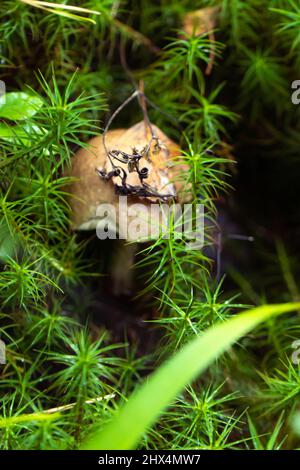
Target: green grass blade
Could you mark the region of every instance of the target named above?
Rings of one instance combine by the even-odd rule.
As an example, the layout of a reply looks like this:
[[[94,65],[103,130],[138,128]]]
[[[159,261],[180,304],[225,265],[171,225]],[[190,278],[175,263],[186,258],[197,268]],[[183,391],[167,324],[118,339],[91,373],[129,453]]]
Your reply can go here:
[[[102,430],[98,432],[85,444],[84,449],[113,450],[123,450],[135,448],[141,437],[160,415],[161,411],[171,403],[181,390],[236,341],[251,330],[261,322],[273,316],[299,309],[300,303],[289,303],[285,304],[267,305],[255,308],[236,316],[230,320],[209,329],[201,336],[197,337],[158,369],[129,399],[127,403],[108,425]]]
[[[51,2],[47,2],[35,0],[20,0],[24,3],[54,14],[81,21],[89,22],[96,25],[96,21],[90,18],[84,17],[71,12],[79,12],[97,15],[101,15],[101,12],[80,7],[76,6],[67,5],[60,3],[59,4]]]

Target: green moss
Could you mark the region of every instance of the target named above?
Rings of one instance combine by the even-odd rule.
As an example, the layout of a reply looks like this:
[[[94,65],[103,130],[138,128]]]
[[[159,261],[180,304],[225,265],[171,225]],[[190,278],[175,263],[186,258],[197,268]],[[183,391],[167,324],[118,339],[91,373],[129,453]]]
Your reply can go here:
[[[76,17],[46,10],[15,0],[1,2],[0,23],[0,79],[4,81],[10,97],[33,96],[36,106],[9,108],[0,111],[0,289],[1,317],[0,336],[6,345],[6,365],[0,365],[1,391],[0,445],[4,449],[49,449],[78,447],[97,425],[106,423],[145,375],[156,369],[160,361],[210,326],[227,320],[239,309],[255,304],[299,301],[298,271],[299,235],[299,107],[291,105],[291,82],[297,79],[300,9],[293,0],[246,0],[198,1],[197,8],[219,5],[220,11],[214,34],[190,37],[182,32],[182,16],[196,7],[192,1],[94,0],[63,2],[101,13],[72,12]],[[93,233],[85,237],[71,232],[68,187],[72,180],[64,171],[75,151],[103,128],[108,118],[107,110],[114,110],[123,103],[140,81],[144,82],[149,118],[180,145],[187,170],[180,179],[189,183],[194,203],[204,203],[207,219],[205,251],[187,250],[182,240],[159,238],[140,252],[137,263],[139,297],[129,304],[136,313],[110,321],[104,277],[110,260],[104,256]],[[153,449],[215,448],[250,449],[299,448],[299,433],[295,424],[299,413],[299,366],[292,361],[293,342],[299,338],[298,313],[270,320],[246,337],[213,365],[201,379],[190,385],[144,437],[142,447]],[[132,103],[116,117],[112,127],[126,127],[142,118],[138,103]],[[239,239],[240,234],[256,238],[254,243]],[[65,406],[52,414],[43,412]],[[207,74],[207,64],[211,64],[211,73]],[[239,165],[233,165],[232,153]],[[148,335],[152,342],[145,346]]]

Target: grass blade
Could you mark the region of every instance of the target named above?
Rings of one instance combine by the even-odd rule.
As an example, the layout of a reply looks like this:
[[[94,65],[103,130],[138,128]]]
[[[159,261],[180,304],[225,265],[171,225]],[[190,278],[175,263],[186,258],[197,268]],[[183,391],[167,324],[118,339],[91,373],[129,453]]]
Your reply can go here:
[[[128,400],[126,404],[114,418],[105,428],[98,432],[84,445],[83,449],[114,450],[123,450],[135,448],[144,432],[155,422],[162,410],[168,406],[182,389],[209,366],[212,362],[232,345],[236,341],[260,323],[273,316],[299,309],[300,303],[289,303],[285,304],[266,305],[255,308],[236,316],[230,320],[209,329],[201,336],[197,337],[158,369]]]

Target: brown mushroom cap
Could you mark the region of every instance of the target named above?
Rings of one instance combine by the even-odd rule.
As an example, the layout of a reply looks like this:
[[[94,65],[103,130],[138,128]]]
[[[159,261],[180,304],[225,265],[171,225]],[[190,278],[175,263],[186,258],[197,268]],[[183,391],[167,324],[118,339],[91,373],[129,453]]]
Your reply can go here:
[[[99,221],[96,216],[97,207],[102,204],[110,204],[114,205],[117,217],[119,217],[119,197],[116,193],[113,179],[106,181],[97,174],[96,169],[110,169],[110,163],[103,144],[103,136],[98,136],[91,139],[88,148],[82,148],[73,156],[69,175],[77,179],[69,186],[69,192],[71,196],[70,204],[72,209],[72,228],[76,230],[91,230],[96,228]],[[149,177],[146,182],[157,191],[163,193],[172,191],[176,193],[180,188],[180,183],[171,183],[177,172],[182,171],[183,166],[173,165],[172,160],[180,155],[180,148],[153,124],[152,129],[159,140],[161,149],[157,152],[151,152],[151,159],[142,162],[142,166],[149,168]],[[150,143],[151,133],[143,121],[126,130],[120,129],[108,131],[105,137],[105,141],[108,151],[115,150],[121,150],[132,154],[133,148],[141,149]],[[136,196],[129,195],[127,199],[128,208],[134,204],[140,203],[140,212],[138,216],[143,224],[147,220],[149,208],[153,202],[148,198],[140,198]],[[128,181],[132,184],[139,184],[136,180],[136,174],[128,173]],[[134,240],[130,236],[128,239]]]
[[[97,206],[102,203],[106,203],[117,204],[118,199],[113,189],[111,182],[101,181],[95,170],[97,167],[103,168],[105,164],[107,156],[103,144],[103,137],[100,135],[91,139],[87,148],[82,148],[73,156],[69,175],[77,179],[71,185],[68,190],[71,195],[70,203],[72,211],[71,225],[74,230],[90,230],[96,228],[95,214]],[[108,146],[118,141],[124,132],[123,128],[108,132],[106,137]]]

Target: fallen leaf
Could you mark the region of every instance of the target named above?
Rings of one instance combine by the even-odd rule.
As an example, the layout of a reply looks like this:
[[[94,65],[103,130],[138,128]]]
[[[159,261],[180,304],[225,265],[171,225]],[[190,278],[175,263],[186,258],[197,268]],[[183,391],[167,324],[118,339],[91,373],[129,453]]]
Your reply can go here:
[[[186,14],[183,19],[183,30],[190,36],[194,35],[198,36],[199,35],[205,34],[215,29],[217,22],[219,11],[219,6],[213,7],[208,7],[197,10],[191,12]]]
[[[175,198],[177,194],[176,188],[176,184],[173,180],[176,173],[176,166],[174,163],[174,158],[180,155],[180,147],[171,140],[155,125],[151,125],[151,129],[147,126],[143,120],[130,128],[121,135],[117,143],[115,141],[110,143],[107,147],[108,151],[121,151],[129,155],[136,153],[143,156],[139,161],[139,169],[147,169],[148,177],[143,181],[157,193]],[[126,183],[132,186],[140,186],[141,182],[137,171],[128,172],[128,164],[113,159],[113,163],[124,170],[127,176]],[[112,163],[108,158],[104,167],[108,173],[113,170]],[[120,177],[114,176],[112,179],[115,185],[121,185]],[[155,202],[160,200],[160,197],[147,197],[147,199]],[[155,137],[151,139],[151,130]]]

